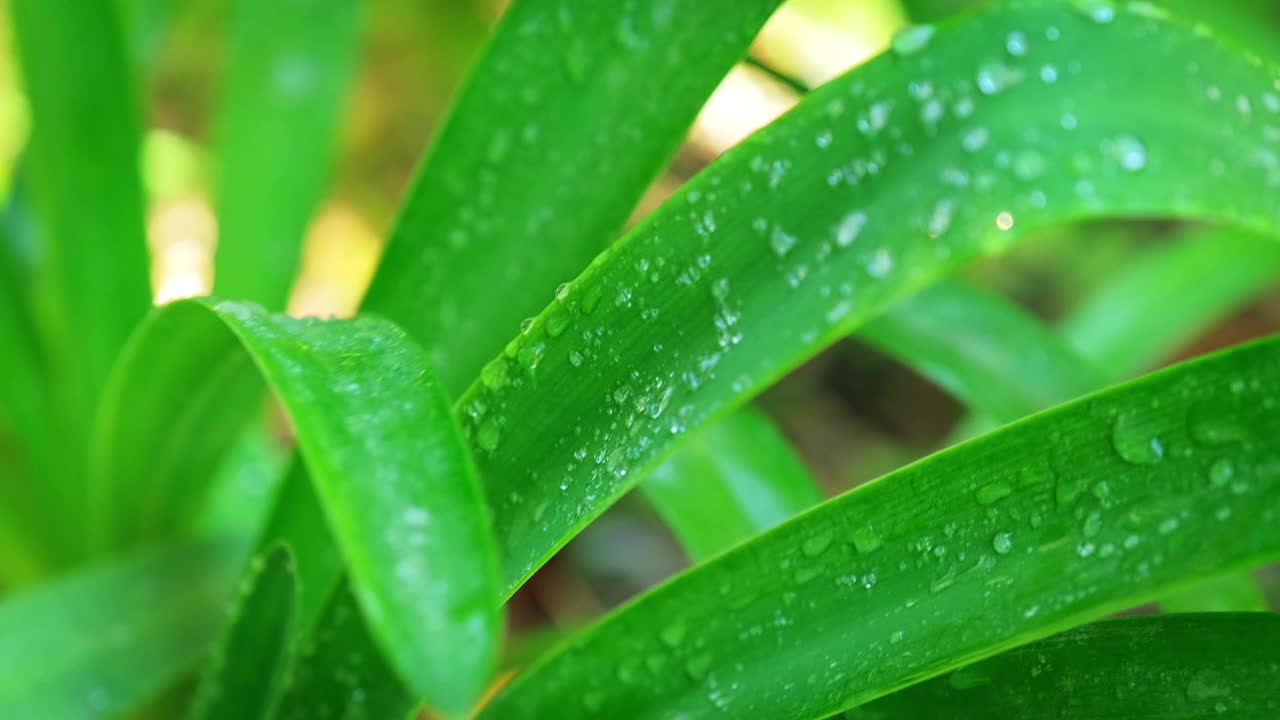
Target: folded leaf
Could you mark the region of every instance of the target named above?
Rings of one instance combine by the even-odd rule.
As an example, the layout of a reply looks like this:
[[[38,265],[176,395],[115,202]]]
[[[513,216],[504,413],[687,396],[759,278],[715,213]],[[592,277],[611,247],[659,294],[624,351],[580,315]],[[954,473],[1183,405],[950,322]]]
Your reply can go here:
[[[295,320],[248,304],[205,299],[174,302],[154,312],[138,333],[112,384],[119,392],[104,414],[100,434],[96,497],[114,501],[116,508],[137,504],[137,497],[181,497],[183,477],[170,473],[150,478],[133,474],[149,442],[166,437],[161,427],[138,428],[138,416],[164,419],[170,398],[183,397],[202,369],[224,367],[240,358],[252,361],[279,398],[290,419],[320,506],[352,579],[352,589],[378,643],[410,688],[451,714],[463,712],[483,688],[494,665],[500,623],[494,545],[471,460],[423,351],[390,322],[368,316],[350,321]],[[303,618],[314,612],[322,597],[302,586]],[[306,536],[316,524],[314,513],[298,520]],[[309,550],[294,545],[301,561]]]

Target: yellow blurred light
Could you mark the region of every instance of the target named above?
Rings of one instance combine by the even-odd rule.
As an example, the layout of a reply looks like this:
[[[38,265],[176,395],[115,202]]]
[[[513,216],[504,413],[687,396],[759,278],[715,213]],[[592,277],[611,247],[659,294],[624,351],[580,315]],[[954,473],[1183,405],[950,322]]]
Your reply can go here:
[[[216,235],[216,220],[206,200],[198,195],[162,202],[153,208],[148,219],[148,234],[152,257],[152,283],[155,304],[163,304],[180,298],[207,295],[212,286],[212,256]]]
[[[292,291],[288,306],[288,313],[292,316],[347,317],[354,315],[375,270],[381,251],[381,241],[358,213],[349,207],[335,203],[326,206],[312,223],[304,245],[300,272]]]

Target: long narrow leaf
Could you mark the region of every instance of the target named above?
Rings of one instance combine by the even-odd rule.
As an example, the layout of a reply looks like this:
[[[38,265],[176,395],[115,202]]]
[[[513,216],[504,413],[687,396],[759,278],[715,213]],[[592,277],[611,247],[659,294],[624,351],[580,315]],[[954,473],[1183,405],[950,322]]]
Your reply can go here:
[[[787,442],[760,412],[746,407],[701,432],[649,476],[641,488],[678,539],[694,564],[748,537],[769,528],[821,501],[816,483]]]
[[[1280,246],[1271,239],[1231,229],[1213,229],[1190,232],[1176,242],[1150,251],[1119,271],[1070,313],[1060,326],[1060,332],[1079,352],[1112,378],[1127,377],[1153,364],[1236,307],[1280,281]]]
[[[1184,364],[1037,415],[909,466],[818,507],[660,586],[576,637],[517,679],[487,708],[484,717],[703,717],[724,713],[776,718],[817,718],[864,702],[911,683],[1195,582],[1280,556],[1280,537],[1273,531],[1280,505],[1280,338],[1272,338]]]
[[[283,692],[284,676],[292,655],[297,593],[292,556],[287,546],[277,545],[264,555],[255,557],[250,576],[245,579],[242,597],[198,690],[190,718],[194,720],[229,718],[248,720],[270,718]]]
[[[402,209],[365,306],[396,321],[428,349],[450,394],[461,392],[521,322],[548,302],[556,285],[572,277],[613,237],[642,193],[672,155],[703,102],[740,56],[781,0],[741,0],[729,3],[683,0],[568,3],[558,0],[528,0],[511,5],[437,136]]]
[[[217,633],[224,601],[232,589],[237,551],[227,544],[202,542],[147,550],[109,564],[93,567],[7,600],[0,608],[0,705],[6,717],[49,720],[117,717],[164,688],[207,652]]]
[[[1184,720],[1221,717],[1268,720],[1280,712],[1274,690],[1280,665],[1280,614],[1227,614],[1133,617],[1080,627],[1042,641],[1016,649],[909,688],[845,714],[846,720],[988,720],[992,718],[1056,717],[1083,720],[1130,720],[1137,718]]]
[[[1021,1],[937,29],[927,46],[907,44],[808,95],[793,111],[721,158],[587,269],[483,373],[458,404],[477,454],[502,548],[504,586],[510,591],[669,452],[687,432],[721,416],[799,362],[939,276],[982,254],[997,252],[1041,227],[1088,217],[1143,214],[1213,218],[1266,231],[1280,227],[1280,209],[1262,189],[1280,187],[1280,137],[1266,129],[1280,117],[1276,72],[1200,31],[1134,4],[1101,17],[1059,4]],[[1186,168],[1223,168],[1213,183],[1178,181]],[[1252,98],[1246,114],[1220,96]]]
[[[242,303],[190,299],[157,310],[139,332],[118,371],[112,389],[148,388],[130,404],[121,399],[107,406],[99,445],[99,497],[125,501],[148,484],[131,474],[142,444],[165,435],[153,427],[141,435],[129,431],[134,414],[164,418],[167,398],[182,397],[190,378],[212,363],[215,368],[241,355],[251,359],[286,408],[321,507],[353,580],[352,585],[375,638],[409,686],[447,712],[462,713],[483,687],[493,666],[500,623],[494,547],[471,460],[422,350],[389,322],[371,317],[347,321],[295,320]],[[170,484],[181,480],[168,475],[159,479]]]
[[[901,303],[859,330],[859,336],[907,363],[973,409],[1005,423],[1100,388],[1104,378],[1051,331],[1019,307],[1002,298],[954,281],[933,286]]]
[[[143,203],[138,165],[139,119],[128,63],[113,2],[50,3],[43,0],[16,0],[11,6],[22,74],[33,123],[28,165],[31,194],[41,227],[36,283],[38,310],[46,342],[51,386],[57,394],[61,472],[44,476],[44,482],[61,517],[73,517],[81,511],[83,465],[92,413],[117,352],[149,305],[148,265],[143,220]],[[78,525],[67,524],[64,555],[75,555],[79,539],[70,537]]]
[[[233,4],[231,43],[217,120],[217,198],[219,237],[216,251],[215,292],[225,297],[252,301],[282,309],[297,269],[303,237],[312,214],[326,186],[333,155],[339,112],[352,73],[358,36],[360,0],[325,0],[305,3],[238,0]]]

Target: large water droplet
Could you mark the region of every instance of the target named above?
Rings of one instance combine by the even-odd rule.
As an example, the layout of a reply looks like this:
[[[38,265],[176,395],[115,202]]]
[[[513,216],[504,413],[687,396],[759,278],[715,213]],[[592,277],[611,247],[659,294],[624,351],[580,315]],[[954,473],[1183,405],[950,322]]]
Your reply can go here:
[[[806,556],[813,557],[819,555],[827,549],[833,538],[833,533],[829,530],[824,530],[819,533],[805,540],[802,544],[802,551]]]
[[[876,550],[882,545],[882,538],[870,528],[866,527],[861,527],[854,530],[852,534],[851,539],[857,552],[861,554],[868,554]]]
[[[1011,533],[1007,532],[1000,532],[993,537],[992,544],[994,551],[1002,555],[1007,555],[1011,550],[1013,545],[1012,540]]]
[[[974,495],[979,503],[985,505],[990,505],[995,503],[1011,494],[1013,490],[1009,484],[1002,481],[996,481],[980,487]]]
[[[1151,427],[1149,421],[1149,416],[1137,413],[1121,412],[1116,418],[1113,425],[1112,440],[1113,447],[1121,458],[1127,462],[1138,465],[1155,465],[1163,459],[1164,449],[1158,437]]]

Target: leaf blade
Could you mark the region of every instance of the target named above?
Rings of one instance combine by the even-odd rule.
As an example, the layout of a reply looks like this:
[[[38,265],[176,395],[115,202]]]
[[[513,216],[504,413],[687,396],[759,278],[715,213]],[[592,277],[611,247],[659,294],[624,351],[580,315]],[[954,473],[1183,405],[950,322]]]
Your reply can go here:
[[[1280,542],[1270,528],[1280,510],[1280,448],[1275,442],[1278,418],[1261,406],[1280,397],[1280,339],[1274,337],[1169,369],[1039,414],[885,476],[803,514],[644,595],[573,639],[507,686],[480,717],[538,717],[552,707],[571,717],[626,711],[631,717],[703,716],[734,709],[771,718],[817,718],[865,702],[905,685],[1206,578],[1280,556]],[[1250,480],[1238,493],[1214,483],[1211,466],[1224,460],[1249,470]],[[1170,451],[1158,459],[1148,454],[1154,436]],[[728,585],[737,601],[725,613],[722,587]],[[632,675],[598,673],[600,667],[630,668]],[[1230,390],[1241,376],[1249,379],[1241,392]]]
[[[1275,71],[1174,19],[1154,18],[1125,7],[1109,23],[1096,23],[1070,7],[1030,2],[998,7],[936,31],[925,53],[883,56],[811,93],[790,113],[724,156],[601,256],[485,370],[456,406],[476,449],[502,547],[504,583],[508,593],[678,444],[683,433],[718,418],[808,356],[966,260],[999,251],[1037,228],[1087,218],[1145,214],[1209,218],[1274,234],[1280,225],[1275,209],[1245,186],[1280,182],[1263,159],[1275,151],[1265,132],[1223,104],[1215,104],[1181,75],[1155,82],[1138,68],[1196,57],[1201,70],[1212,65],[1219,91],[1256,95],[1274,92]],[[1030,27],[1038,29],[1033,69],[1005,65],[990,94],[977,97],[973,80],[996,69],[974,61],[974,48]],[[1028,152],[1021,169],[938,183],[933,168],[980,162],[995,168],[1008,148]],[[906,170],[869,172],[874,160],[897,151],[885,126],[896,117],[915,143]],[[1234,162],[1221,183],[1211,187],[1167,182],[1172,169],[1222,160]],[[939,120],[908,90],[928,66],[935,98],[948,101]],[[1180,102],[1200,120],[1173,125],[1160,106]],[[1080,69],[1041,80],[1041,63]],[[1140,63],[1096,65],[1113,53],[1143,59]],[[1083,102],[1106,104],[1106,111],[1076,114]],[[1024,143],[1028,126],[1042,130],[1038,146]],[[507,420],[535,415],[544,419],[537,427]],[[579,452],[605,458],[599,465],[574,460]],[[869,88],[890,88],[891,97],[874,96]],[[599,403],[622,390],[623,403]],[[1224,126],[1231,127],[1228,149],[1221,146]],[[1133,126],[1147,128],[1141,140],[1131,136]],[[648,262],[649,275],[638,277],[634,269]],[[927,156],[926,172],[909,172]],[[855,119],[849,107],[867,108]]]
[[[643,3],[564,4],[555,0],[534,0],[509,7],[430,148],[403,205],[363,307],[396,321],[427,347],[447,389],[456,396],[503,344],[521,320],[541,308],[556,286],[573,275],[613,237],[640,196],[673,153],[699,108],[781,0],[748,0],[714,8],[697,0],[675,0],[646,7]],[[541,239],[545,247],[529,253],[529,239]]]

